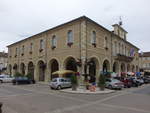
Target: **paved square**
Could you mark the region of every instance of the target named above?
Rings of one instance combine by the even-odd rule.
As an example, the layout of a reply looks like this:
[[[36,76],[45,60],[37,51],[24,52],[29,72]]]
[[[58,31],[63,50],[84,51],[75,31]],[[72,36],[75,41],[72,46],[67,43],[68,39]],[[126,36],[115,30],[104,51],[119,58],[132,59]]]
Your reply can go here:
[[[123,89],[122,91],[118,91],[114,93],[108,94],[91,95],[85,94],[76,94],[64,93],[56,90],[50,90],[50,88],[45,84],[23,85],[18,85],[14,86],[10,84],[0,84],[0,101],[4,103],[4,104],[2,108],[3,109],[3,113],[78,113],[130,113],[150,113],[150,107],[149,109],[150,101],[150,95],[149,93],[150,85],[145,85],[138,88]]]

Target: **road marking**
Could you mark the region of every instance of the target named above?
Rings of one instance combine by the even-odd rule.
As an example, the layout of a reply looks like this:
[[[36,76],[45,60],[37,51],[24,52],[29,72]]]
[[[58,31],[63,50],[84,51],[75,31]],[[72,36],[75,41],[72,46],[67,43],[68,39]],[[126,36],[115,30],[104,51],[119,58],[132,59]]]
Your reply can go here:
[[[60,92],[53,92],[55,91],[51,92],[44,92],[33,90],[25,89],[27,88],[17,87],[10,86],[8,87],[13,87],[14,88],[23,90],[28,91],[39,94],[43,94],[50,95],[57,97],[60,97],[73,100],[83,102],[90,102],[85,100],[84,100],[76,98],[66,96],[60,95],[56,95],[57,93],[60,94]],[[33,93],[29,93],[27,94],[13,95],[12,94],[12,98],[14,96],[18,96],[31,94]],[[53,90],[48,90],[51,91]],[[7,98],[6,96],[5,98]]]

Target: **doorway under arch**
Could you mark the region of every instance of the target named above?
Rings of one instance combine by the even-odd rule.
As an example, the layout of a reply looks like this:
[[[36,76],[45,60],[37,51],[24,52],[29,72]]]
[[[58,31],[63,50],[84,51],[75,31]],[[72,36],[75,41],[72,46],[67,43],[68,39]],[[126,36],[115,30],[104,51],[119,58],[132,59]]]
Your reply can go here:
[[[103,63],[103,72],[107,72],[110,71],[110,64],[108,60],[105,60]]]
[[[66,61],[65,63],[65,67],[67,70],[71,70],[77,72],[77,68],[76,61],[73,57],[69,57]]]
[[[113,72],[115,72],[115,73],[119,72],[119,66],[117,62],[114,62],[113,67]]]
[[[121,65],[121,72],[125,72],[125,64],[123,62]]]
[[[34,66],[33,62],[29,62],[28,65],[28,73],[31,74],[31,79],[34,80]]]
[[[45,73],[46,65],[45,64],[41,59],[38,63],[38,67],[39,77],[39,81],[45,81]]]
[[[22,63],[21,62],[20,69],[21,74],[25,75],[25,65],[26,64]]]
[[[59,65],[57,60],[56,59],[52,59],[49,64],[50,68],[50,73],[51,77],[49,78],[53,79],[55,77],[51,75],[53,74],[52,73],[59,70]]]

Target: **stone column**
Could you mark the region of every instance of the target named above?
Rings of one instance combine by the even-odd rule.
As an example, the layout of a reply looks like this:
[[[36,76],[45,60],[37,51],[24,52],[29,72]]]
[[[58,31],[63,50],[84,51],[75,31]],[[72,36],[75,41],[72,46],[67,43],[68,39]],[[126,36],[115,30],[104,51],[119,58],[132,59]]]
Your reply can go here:
[[[86,48],[87,44],[87,38],[86,40],[87,36],[86,30],[87,32],[86,28],[87,26],[86,25],[86,21],[82,21],[81,24],[81,57],[82,63],[82,67],[81,67],[82,69],[81,73],[84,74],[85,74],[85,70],[84,72],[85,68],[85,64],[87,56],[86,57],[87,53],[87,46]]]
[[[46,66],[47,68],[45,70],[45,82],[49,82],[50,80],[50,70],[48,66]]]
[[[35,81],[39,81],[39,70],[38,65],[35,65],[34,69],[35,67],[34,71],[34,75]]]

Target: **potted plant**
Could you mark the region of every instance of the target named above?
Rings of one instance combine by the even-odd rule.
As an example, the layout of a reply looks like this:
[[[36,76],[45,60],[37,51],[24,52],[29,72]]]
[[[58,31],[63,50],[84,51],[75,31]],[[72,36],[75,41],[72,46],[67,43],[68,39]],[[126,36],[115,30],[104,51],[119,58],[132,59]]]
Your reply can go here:
[[[99,78],[98,85],[101,91],[103,91],[105,88],[105,84],[106,80],[105,79],[105,75],[104,74],[100,74]]]
[[[28,73],[26,76],[27,78],[31,80],[34,85],[35,83],[35,82],[34,78],[31,73]]]
[[[74,90],[77,90],[78,80],[77,81],[77,77],[74,73],[71,77],[72,89],[72,90],[76,91]]]
[[[14,75],[14,77],[23,77],[24,75],[18,72],[17,71]]]

